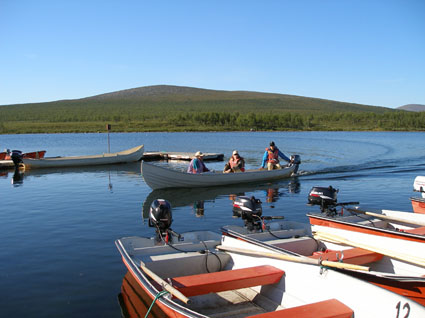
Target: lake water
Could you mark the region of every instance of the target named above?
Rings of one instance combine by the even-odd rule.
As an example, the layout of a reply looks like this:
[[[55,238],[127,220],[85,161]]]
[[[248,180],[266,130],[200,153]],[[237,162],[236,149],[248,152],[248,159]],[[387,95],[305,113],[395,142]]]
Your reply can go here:
[[[151,191],[144,182],[140,172],[140,163],[92,168],[28,171],[16,176],[12,171],[0,171],[0,199],[3,207],[0,213],[0,317],[120,317],[121,313],[117,298],[126,270],[114,243],[117,238],[134,235],[151,236],[153,232],[144,217],[151,201],[157,198],[167,198],[173,206],[173,228],[177,233],[192,230],[219,230],[221,226],[229,224],[243,224],[241,220],[232,218],[232,194],[253,195],[263,201],[263,214],[285,216],[287,220],[306,221],[305,213],[319,210],[306,205],[308,193],[313,186],[332,186],[339,189],[338,201],[360,201],[362,206],[412,211],[409,197],[418,195],[412,191],[414,178],[418,175],[425,175],[425,133],[359,132],[237,132],[233,133],[115,133],[110,135],[111,153],[144,144],[146,151],[216,152],[225,154],[226,160],[235,148],[245,158],[248,168],[259,167],[264,150],[272,139],[286,155],[299,154],[302,160],[298,177],[283,180],[279,182],[208,189]],[[46,156],[95,154],[107,151],[107,134],[0,135],[0,150],[7,148],[25,151],[47,150]],[[222,170],[225,162],[206,162],[210,169]],[[180,167],[189,163],[170,163],[173,167]],[[203,213],[197,208],[201,203],[204,207]]]

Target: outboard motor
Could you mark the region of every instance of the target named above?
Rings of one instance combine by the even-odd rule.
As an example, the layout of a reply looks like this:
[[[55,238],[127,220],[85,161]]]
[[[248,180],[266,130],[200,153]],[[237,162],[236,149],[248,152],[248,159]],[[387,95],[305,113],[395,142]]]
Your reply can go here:
[[[355,202],[337,203],[337,193],[340,191],[331,186],[327,187],[313,187],[310,191],[308,198],[308,205],[319,205],[322,213],[326,213],[327,216],[335,216],[338,214],[336,208],[338,206],[352,205],[359,204],[359,202]]]
[[[15,169],[18,169],[21,162],[22,164],[23,160],[23,156],[22,151],[18,150],[12,150],[12,153],[11,151],[10,156],[15,166]]]
[[[244,196],[237,196],[233,204],[233,213],[234,217],[241,217],[244,221],[245,225],[250,231],[257,228],[257,227],[261,228],[261,224],[262,218],[261,219],[262,212],[262,208],[261,201],[253,196],[252,197]]]
[[[164,240],[167,244],[171,237],[172,231],[170,227],[172,223],[172,211],[170,203],[168,201],[161,199],[157,199],[152,202],[149,212],[149,221],[148,223],[150,227],[156,227],[157,238],[160,242]]]
[[[290,165],[294,165],[296,166],[293,173],[296,174],[299,168],[300,163],[301,165],[301,159],[299,155],[291,155],[290,158]]]

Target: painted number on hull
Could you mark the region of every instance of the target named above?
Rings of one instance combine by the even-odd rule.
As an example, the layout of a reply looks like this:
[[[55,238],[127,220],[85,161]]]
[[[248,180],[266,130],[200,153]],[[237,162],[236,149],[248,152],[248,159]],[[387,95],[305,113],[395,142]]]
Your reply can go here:
[[[397,311],[396,318],[405,318],[409,317],[410,311],[410,305],[407,303],[405,303],[402,307],[401,302],[398,302],[396,306]],[[404,316],[400,316],[400,312],[401,314],[405,313],[405,315]]]

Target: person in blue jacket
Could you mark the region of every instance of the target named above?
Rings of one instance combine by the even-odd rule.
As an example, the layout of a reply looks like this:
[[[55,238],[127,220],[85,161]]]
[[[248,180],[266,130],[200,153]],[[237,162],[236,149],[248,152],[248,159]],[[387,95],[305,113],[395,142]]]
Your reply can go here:
[[[290,163],[290,159],[286,156],[276,147],[274,141],[270,142],[270,147],[266,148],[266,150],[263,156],[261,167],[261,168],[265,168],[266,164],[267,164],[268,171],[269,170],[277,169],[281,169],[282,168],[280,164],[279,163],[279,157]]]
[[[203,161],[203,153],[199,151],[195,154],[195,156],[191,161],[188,168],[187,172],[190,173],[196,174],[199,173],[208,172],[209,170],[205,165]]]

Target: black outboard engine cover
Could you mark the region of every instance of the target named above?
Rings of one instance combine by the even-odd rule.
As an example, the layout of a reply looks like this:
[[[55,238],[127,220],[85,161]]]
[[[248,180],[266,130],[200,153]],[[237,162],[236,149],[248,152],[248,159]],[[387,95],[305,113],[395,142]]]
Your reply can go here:
[[[318,205],[321,207],[321,211],[324,212],[333,207],[337,204],[337,197],[338,189],[335,189],[331,186],[327,187],[313,187],[310,191],[309,195],[308,196],[308,204],[313,205]]]
[[[291,155],[290,157],[290,161],[289,165],[292,166],[290,165],[294,165],[296,166],[293,172],[293,173],[297,173],[299,166],[301,163],[301,159],[299,155]]]
[[[152,202],[149,213],[149,221],[148,223],[150,227],[155,227],[159,235],[166,235],[172,223],[172,211],[170,203],[168,201],[161,199],[157,199]]]
[[[12,150],[10,156],[15,166],[15,168],[18,168],[20,163],[24,162],[23,161],[23,156],[22,151],[18,150]]]
[[[253,230],[257,226],[261,227],[261,222],[262,208],[261,201],[253,196],[252,197],[244,196],[237,196],[233,204],[233,215],[236,217],[241,217],[244,221],[246,226],[249,230]]]

